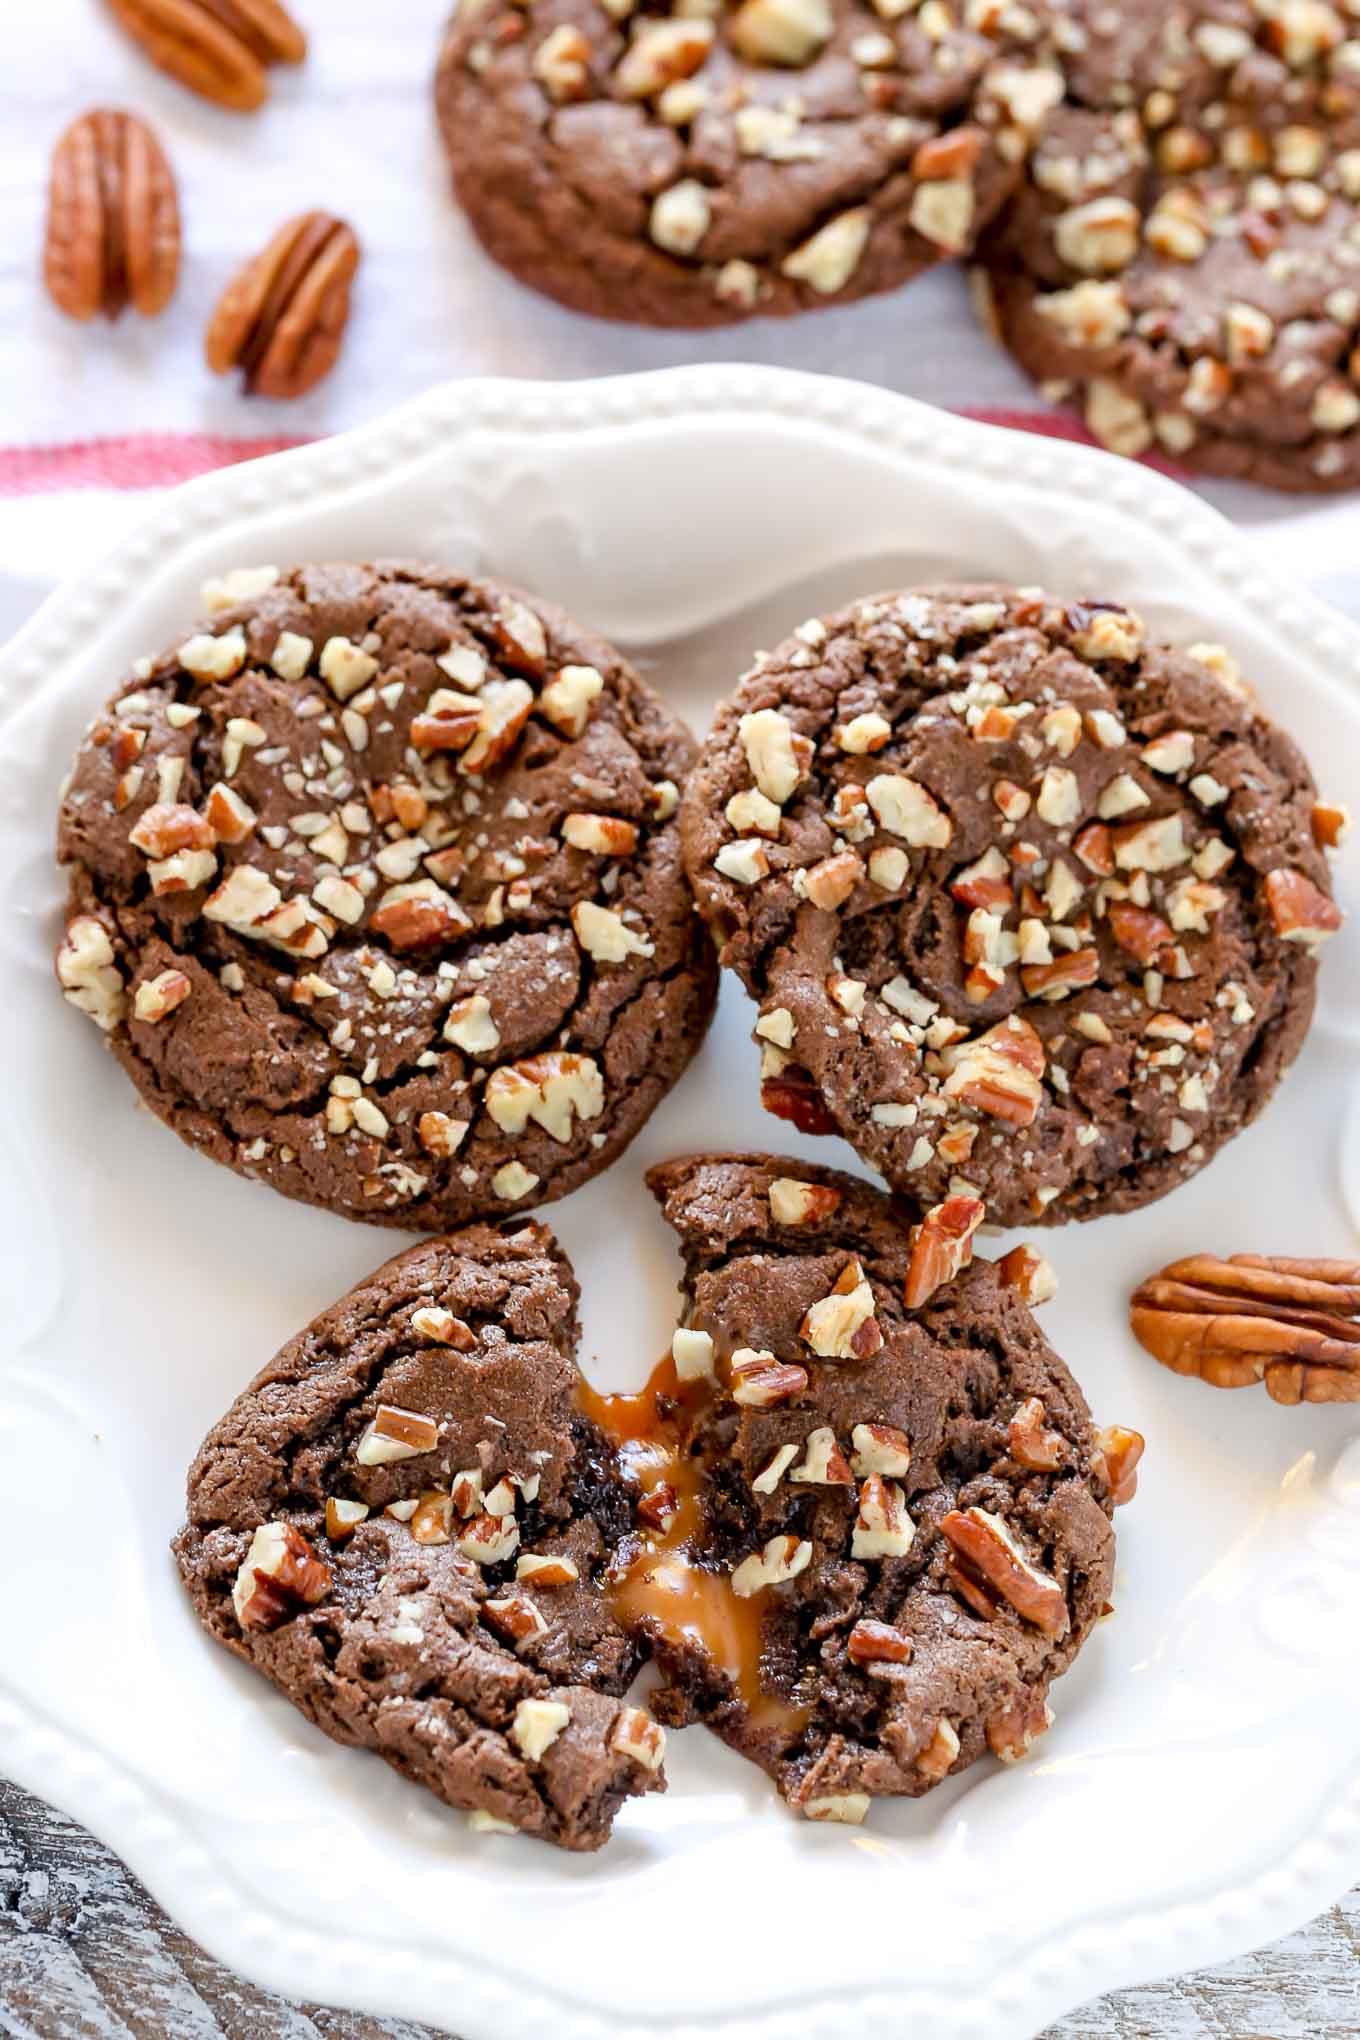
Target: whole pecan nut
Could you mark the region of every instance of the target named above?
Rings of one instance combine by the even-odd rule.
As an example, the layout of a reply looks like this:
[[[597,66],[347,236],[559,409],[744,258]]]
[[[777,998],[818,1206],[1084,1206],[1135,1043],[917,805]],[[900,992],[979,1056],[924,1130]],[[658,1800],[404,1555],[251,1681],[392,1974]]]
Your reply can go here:
[[[278,0],[107,0],[110,9],[152,62],[195,92],[230,110],[249,111],[261,105],[268,95],[267,66],[278,63],[300,64],[306,53],[306,37]]]
[[[174,174],[150,127],[138,117],[117,110],[93,109],[72,123],[58,140],[52,158],[43,260],[45,284],[59,310],[83,322],[101,314],[115,320],[128,304],[145,317],[155,316],[168,305],[178,283],[181,247],[180,221]]]
[[[205,341],[206,359],[214,374],[241,368],[246,392],[284,400],[304,395],[329,372],[337,358],[349,314],[351,284],[359,259],[359,241],[348,224],[324,212],[311,212],[290,220],[226,288],[210,320]]]
[[[1360,1402],[1360,1263],[1326,1259],[1196,1255],[1174,1262],[1138,1288],[1131,1303],[1131,1327],[1136,1337],[1164,1366],[1222,1388],[1252,1385],[1263,1379],[1271,1397],[1279,1402]]]

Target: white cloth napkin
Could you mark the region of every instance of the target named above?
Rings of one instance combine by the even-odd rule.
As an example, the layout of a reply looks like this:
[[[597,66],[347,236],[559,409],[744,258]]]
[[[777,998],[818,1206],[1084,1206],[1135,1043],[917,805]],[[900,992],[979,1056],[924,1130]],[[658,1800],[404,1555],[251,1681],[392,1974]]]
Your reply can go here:
[[[98,0],[48,0],[23,8],[23,32],[9,40],[0,88],[0,637],[14,627],[52,583],[99,551],[135,507],[125,492],[79,487],[52,492],[85,442],[138,438],[126,464],[141,483],[159,476],[141,435],[314,436],[365,421],[439,380],[476,373],[561,378],[640,370],[696,360],[742,359],[857,376],[954,409],[1045,417],[1043,400],[975,322],[960,269],[942,270],[887,298],[789,321],[762,321],[710,335],[656,333],[578,317],[542,300],[498,271],[481,252],[453,203],[431,109],[430,78],[447,0],[292,0],[312,44],[301,70],[275,69],[270,104],[256,115],[233,115],[208,106],[151,67]],[[167,146],[180,186],[187,249],[179,295],[162,318],[78,327],[54,311],[39,283],[47,162],[54,139],[72,117],[99,103],[146,114]],[[244,399],[232,383],[210,377],[202,360],[202,330],[223,283],[285,217],[318,205],[349,218],[364,244],[351,326],[337,370],[312,396],[289,406]],[[1275,566],[1298,573],[1360,615],[1360,584],[1351,566],[1360,530],[1360,498],[1293,500],[1229,485],[1204,490],[1233,516],[1256,526]]]

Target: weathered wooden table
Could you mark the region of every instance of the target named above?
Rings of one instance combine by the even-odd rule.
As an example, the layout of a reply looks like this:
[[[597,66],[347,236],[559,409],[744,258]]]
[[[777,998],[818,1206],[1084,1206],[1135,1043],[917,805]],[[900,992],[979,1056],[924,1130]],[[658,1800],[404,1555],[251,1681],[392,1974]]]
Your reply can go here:
[[[255,1988],[214,1962],[171,1922],[116,1858],[77,1825],[0,1780],[0,2036],[7,2040],[281,2040],[428,2040],[427,2030],[408,2023],[287,2002]],[[1225,1968],[1105,1997],[1051,2027],[1042,2040],[1354,2040],[1360,2033],[1360,1891],[1303,1931]]]

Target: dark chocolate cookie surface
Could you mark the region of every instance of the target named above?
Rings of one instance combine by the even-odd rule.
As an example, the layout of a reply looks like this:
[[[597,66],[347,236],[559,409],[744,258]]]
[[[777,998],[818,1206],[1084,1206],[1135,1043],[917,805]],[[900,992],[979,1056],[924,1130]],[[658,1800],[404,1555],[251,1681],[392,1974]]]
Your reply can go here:
[[[580,311],[663,326],[707,326],[849,300],[894,287],[943,258],[966,251],[1013,186],[1029,139],[1061,91],[1043,8],[916,9],[893,0],[745,0],[665,9],[624,0],[496,0],[454,17],[441,54],[436,87],[439,116],[458,195],[487,251],[522,280]]]
[[[237,573],[218,586],[209,620],[160,658],[142,661],[87,735],[62,802],[58,853],[72,873],[58,977],[72,1002],[96,1019],[147,1104],[193,1147],[290,1195],[351,1217],[427,1230],[550,1200],[597,1174],[625,1146],[690,1059],[712,1012],[715,971],[683,877],[674,807],[694,749],[690,735],[608,644],[515,590],[419,567],[342,565]]]
[[[683,1247],[685,1312],[665,1399],[670,1458],[652,1453],[642,1511],[662,1526],[658,1546],[634,1563],[617,1604],[641,1628],[670,1684],[653,1701],[665,1719],[702,1722],[769,1771],[788,1801],[808,1817],[860,1821],[875,1794],[917,1795],[987,1753],[1019,1757],[1048,1724],[1047,1688],[1074,1656],[1108,1603],[1115,1551],[1109,1511],[1131,1492],[1141,1440],[1127,1431],[1096,1433],[1081,1393],[998,1263],[966,1266],[967,1244],[932,1269],[904,1210],[867,1183],[771,1157],[700,1156],[653,1168],[648,1179]]]
[[[1339,925],[1321,846],[1338,841],[1345,814],[1320,802],[1295,744],[1261,715],[1222,646],[1178,651],[1149,641],[1139,618],[1114,604],[1065,603],[1037,592],[981,587],[884,595],[807,624],[751,670],[718,716],[681,808],[687,866],[723,956],[758,1001],[764,1102],[807,1132],[841,1132],[893,1187],[926,1204],[957,1190],[979,1195],[999,1223],[1052,1222],[1143,1205],[1191,1175],[1263,1107],[1304,1038],[1314,1002],[1317,946]]]
[[[623,1701],[638,1655],[610,1612],[600,1582],[632,1513],[614,1451],[577,1408],[576,1283],[550,1232],[531,1223],[509,1236],[484,1226],[420,1243],[379,1269],[283,1348],[208,1435],[188,1476],[188,1519],[174,1552],[198,1615],[210,1634],[269,1678],[309,1719],[337,1741],[371,1750],[482,1826],[506,1825],[574,1849],[599,1847],[625,1797],[661,1788],[662,1733],[643,1711]]]
[[[1115,451],[1134,455],[1152,447],[1206,472],[1296,490],[1340,489],[1360,485],[1360,40],[1353,14],[1320,0],[1253,6],[1248,0],[1161,0],[1124,12],[1088,5],[1082,10],[1089,33],[1082,62],[1069,64],[1067,97],[1046,123],[1019,194],[988,240],[984,258],[998,333],[1033,377],[1080,402],[1093,435]]]

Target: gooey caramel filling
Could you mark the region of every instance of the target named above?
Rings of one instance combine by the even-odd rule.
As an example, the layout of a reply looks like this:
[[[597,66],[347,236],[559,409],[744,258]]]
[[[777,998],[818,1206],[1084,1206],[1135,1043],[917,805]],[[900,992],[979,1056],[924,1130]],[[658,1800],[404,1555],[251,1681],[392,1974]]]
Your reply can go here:
[[[729,1575],[708,1570],[696,1556],[704,1525],[700,1464],[681,1450],[681,1433],[719,1398],[714,1380],[679,1381],[673,1358],[668,1354],[654,1369],[645,1386],[636,1393],[607,1395],[583,1384],[578,1392],[579,1407],[617,1447],[625,1470],[637,1478],[643,1501],[668,1486],[675,1504],[661,1528],[638,1521],[643,1545],[629,1565],[612,1579],[606,1591],[615,1614],[628,1627],[644,1622],[671,1644],[699,1649],[728,1680],[754,1722],[794,1734],[807,1715],[764,1688],[761,1673],[764,1590],[745,1599],[734,1593]]]

